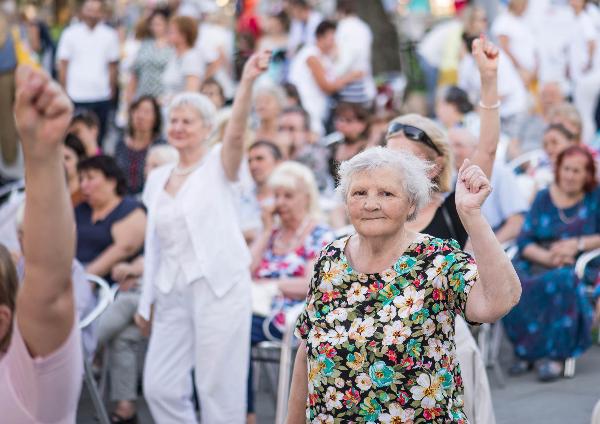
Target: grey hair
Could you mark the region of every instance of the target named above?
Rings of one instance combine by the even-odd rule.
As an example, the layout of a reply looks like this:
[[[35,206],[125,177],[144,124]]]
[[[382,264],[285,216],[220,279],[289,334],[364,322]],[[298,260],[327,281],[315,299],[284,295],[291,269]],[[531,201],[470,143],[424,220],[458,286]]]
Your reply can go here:
[[[207,127],[212,130],[215,124],[217,110],[211,100],[203,94],[191,92],[183,92],[175,96],[169,104],[167,117],[169,116],[173,110],[181,107],[188,106],[194,109],[199,115]]]
[[[396,171],[411,204],[415,206],[414,210],[407,218],[408,222],[414,220],[421,209],[428,204],[434,185],[428,176],[428,172],[432,169],[434,165],[420,159],[408,152],[401,152],[382,147],[372,147],[358,154],[349,160],[342,163],[339,168],[340,183],[337,190],[343,199],[347,199],[348,191],[354,175],[361,172],[370,172],[376,169],[388,168]]]
[[[257,97],[261,95],[269,95],[274,97],[281,109],[284,109],[286,104],[286,95],[284,90],[278,85],[274,83],[269,80],[260,80],[255,86],[252,97],[253,103],[255,102]]]

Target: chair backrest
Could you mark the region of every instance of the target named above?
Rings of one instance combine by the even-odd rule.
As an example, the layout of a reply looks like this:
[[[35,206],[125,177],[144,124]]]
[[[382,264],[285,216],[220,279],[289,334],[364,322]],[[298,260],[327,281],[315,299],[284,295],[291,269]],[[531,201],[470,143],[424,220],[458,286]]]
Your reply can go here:
[[[528,163],[530,163],[530,167],[536,168],[547,156],[543,149],[536,149],[520,155],[512,160],[508,164],[509,168],[514,172],[518,171],[519,168]]]
[[[79,325],[80,329],[84,329],[96,320],[107,308],[113,301],[116,293],[116,291],[112,290],[107,282],[100,277],[90,274],[86,274],[86,279],[97,286],[98,292],[97,291],[98,301],[96,307],[86,316],[81,318]]]

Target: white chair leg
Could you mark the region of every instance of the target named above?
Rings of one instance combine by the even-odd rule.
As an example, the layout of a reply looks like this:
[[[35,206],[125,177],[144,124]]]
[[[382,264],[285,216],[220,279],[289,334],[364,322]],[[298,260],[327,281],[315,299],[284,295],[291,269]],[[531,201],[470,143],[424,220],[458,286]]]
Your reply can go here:
[[[564,364],[564,377],[569,378],[573,378],[575,374],[576,362],[576,358],[572,357],[566,360]]]
[[[84,359],[84,381],[93,403],[100,424],[110,424],[110,422],[107,411],[101,397],[95,382],[92,370],[90,365],[88,361]]]

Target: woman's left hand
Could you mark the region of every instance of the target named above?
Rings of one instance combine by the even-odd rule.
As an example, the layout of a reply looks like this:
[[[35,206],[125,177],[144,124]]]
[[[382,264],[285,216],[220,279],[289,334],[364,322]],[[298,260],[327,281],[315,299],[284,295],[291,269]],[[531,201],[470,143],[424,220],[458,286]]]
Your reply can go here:
[[[455,198],[457,210],[462,217],[477,216],[481,214],[481,208],[484,202],[492,190],[490,183],[488,179],[480,167],[474,165],[466,158],[458,173]]]
[[[243,69],[242,76],[242,80],[246,80],[253,81],[257,78],[264,72],[268,69],[269,63],[271,59],[271,50],[266,50],[261,52],[253,54],[247,61]]]
[[[472,47],[472,54],[475,59],[482,79],[497,76],[499,56],[499,48],[492,43],[482,34],[479,39],[474,40]]]

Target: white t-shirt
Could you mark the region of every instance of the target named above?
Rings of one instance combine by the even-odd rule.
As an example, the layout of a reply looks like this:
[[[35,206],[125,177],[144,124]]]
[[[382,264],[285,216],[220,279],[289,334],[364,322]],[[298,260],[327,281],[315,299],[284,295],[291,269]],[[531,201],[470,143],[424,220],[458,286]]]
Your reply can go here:
[[[500,15],[494,22],[492,28],[492,34],[496,37],[505,36],[509,38],[509,47],[512,54],[513,54],[520,66],[531,72],[535,70],[537,61],[537,51],[534,34],[527,22],[523,18],[516,16],[509,12]]]
[[[111,91],[109,73],[109,64],[119,61],[120,49],[117,33],[114,29],[102,23],[97,24],[92,30],[86,24],[79,22],[71,25],[65,29],[58,44],[57,59],[68,61],[66,84],[66,91],[74,102],[91,102],[102,101],[110,99]]]
[[[498,73],[498,93],[501,99],[501,104],[499,113],[502,118],[507,118],[522,113],[526,112],[528,105],[528,94],[523,82],[512,63],[505,53],[501,52],[499,56]],[[466,55],[459,64],[458,73],[458,86],[468,93],[471,101],[476,104],[480,101],[481,84],[479,72],[477,65],[472,55]]]
[[[226,59],[226,63],[220,67],[213,77],[222,86],[226,98],[233,97],[235,85],[232,76],[232,66],[234,51],[234,35],[232,31],[216,24],[206,22],[199,25],[198,37],[194,49],[197,50],[205,66],[217,60],[221,51],[222,51]]]
[[[185,87],[186,77],[191,76],[195,76],[201,78],[204,72],[204,66],[201,59],[196,50],[190,49],[180,56],[173,56],[167,65],[163,74],[164,92],[164,97],[163,104],[167,105],[173,96],[181,92],[185,91]]]
[[[573,28],[577,30],[572,30],[568,46],[568,59],[570,80],[575,82],[585,74],[584,70],[588,64],[589,60],[588,42],[593,41],[597,41],[596,29],[590,15],[585,10],[578,15],[573,15]],[[597,45],[594,54],[594,58],[592,63],[593,67],[589,72],[598,69],[599,59],[598,47]]]
[[[289,33],[288,44],[288,50],[293,54],[302,46],[314,45],[316,36],[315,35],[316,29],[323,19],[322,15],[315,11],[311,11],[308,18],[307,22],[303,22],[298,20],[292,20]]]
[[[517,214],[529,211],[529,203],[525,195],[521,192],[516,175],[504,164],[497,161],[494,164],[491,180],[491,184],[494,189],[482,206],[481,211],[483,215],[493,229],[496,229],[510,217]]]
[[[350,71],[361,71],[365,73],[365,77],[363,81],[365,87],[366,95],[369,100],[373,99],[375,95],[375,86],[372,75],[371,58],[371,52],[373,39],[373,35],[369,26],[359,18],[355,16],[349,16],[339,21],[336,31],[335,39],[338,52],[335,69],[336,75],[341,76]]]
[[[328,95],[322,91],[314,77],[306,61],[311,57],[316,57],[321,63],[329,76],[333,72],[331,60],[326,56],[314,45],[302,47],[290,65],[289,77],[289,81],[296,86],[303,106],[310,116],[311,120],[311,130],[319,134],[323,134],[323,126],[328,110]]]

